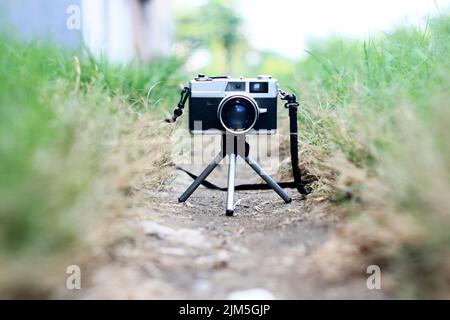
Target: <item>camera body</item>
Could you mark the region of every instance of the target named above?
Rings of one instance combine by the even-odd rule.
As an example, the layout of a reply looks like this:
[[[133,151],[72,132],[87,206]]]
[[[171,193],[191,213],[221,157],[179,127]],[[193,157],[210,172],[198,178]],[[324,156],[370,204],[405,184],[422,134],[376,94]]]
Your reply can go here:
[[[189,83],[190,94],[189,101],[189,129],[192,134],[221,134],[227,131],[233,134],[272,134],[276,132],[277,126],[277,111],[278,81],[270,76],[259,76],[255,78],[233,78],[226,76],[211,77],[200,75]]]

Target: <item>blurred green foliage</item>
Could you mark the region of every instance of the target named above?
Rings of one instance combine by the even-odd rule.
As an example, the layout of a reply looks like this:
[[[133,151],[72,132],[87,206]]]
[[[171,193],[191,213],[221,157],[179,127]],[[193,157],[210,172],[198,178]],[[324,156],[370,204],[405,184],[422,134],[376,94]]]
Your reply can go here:
[[[22,43],[4,35],[0,39],[0,72],[3,76],[0,82],[0,261],[5,262],[25,258],[51,257],[63,253],[75,242],[79,241],[89,221],[100,213],[107,197],[96,192],[98,185],[107,174],[99,168],[101,164],[119,138],[141,113],[152,112],[160,119],[178,98],[178,84],[181,78],[183,61],[171,58],[155,61],[151,65],[133,64],[126,66],[113,66],[104,61],[99,62],[78,53],[79,59],[74,59],[72,54],[62,51],[52,44]],[[0,273],[0,283],[4,274]]]
[[[395,257],[386,257],[383,252],[389,248],[388,243],[372,249],[380,255],[378,260],[387,260],[398,278],[400,294],[407,297],[449,296],[450,286],[447,260],[450,255],[450,205],[448,196],[450,192],[450,145],[448,141],[448,129],[450,122],[450,15],[446,13],[428,20],[426,27],[403,27],[386,34],[375,35],[363,42],[337,38],[311,43],[308,57],[298,63],[296,68],[297,92],[304,104],[300,112],[301,132],[303,140],[332,156],[340,151],[356,166],[379,178],[390,190],[375,206],[377,212],[381,203],[387,212],[391,206],[395,210],[390,217],[395,222],[394,215],[408,215],[422,231],[425,237],[411,243],[405,243]],[[379,221],[376,215],[371,217],[381,226],[389,225],[391,221]],[[369,199],[360,194],[363,202]]]
[[[225,73],[229,74],[233,72],[234,60],[234,54],[237,44],[244,40],[240,30],[242,20],[233,8],[235,1],[215,0],[210,0],[203,5],[194,9],[190,8],[186,8],[179,13],[177,24],[177,38],[192,48],[204,47],[212,50],[217,47],[224,55],[221,65]]]
[[[222,74],[251,77],[260,74],[271,74],[277,77],[283,86],[292,83],[293,77],[292,61],[276,53],[268,51],[257,51],[252,48],[246,36],[242,31],[242,20],[235,8],[237,2],[222,0],[209,0],[204,5],[194,8],[184,7],[177,13],[177,40],[188,48],[189,54],[200,48],[208,50],[212,60],[203,69],[197,71],[206,74]]]

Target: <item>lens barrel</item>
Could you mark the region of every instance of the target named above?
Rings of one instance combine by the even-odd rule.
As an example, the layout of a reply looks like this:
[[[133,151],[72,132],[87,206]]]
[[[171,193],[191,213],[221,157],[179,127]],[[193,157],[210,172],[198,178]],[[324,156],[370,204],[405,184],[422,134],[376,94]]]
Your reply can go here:
[[[249,96],[239,95],[233,95],[223,99],[219,105],[218,112],[218,116],[221,123],[226,130],[234,134],[243,134],[251,130],[254,126],[259,116],[259,109],[255,100]]]

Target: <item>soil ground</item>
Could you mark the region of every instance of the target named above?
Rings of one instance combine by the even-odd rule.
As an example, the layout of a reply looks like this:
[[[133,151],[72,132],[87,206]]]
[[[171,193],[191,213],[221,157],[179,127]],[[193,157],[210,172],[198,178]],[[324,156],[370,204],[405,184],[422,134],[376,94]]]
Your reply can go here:
[[[87,278],[76,298],[177,299],[273,298],[278,299],[375,299],[386,298],[381,291],[366,289],[366,276],[362,271],[361,276],[331,283],[324,281],[315,269],[312,257],[314,253],[335,231],[338,222],[334,215],[328,213],[328,204],[310,198],[303,200],[296,190],[288,190],[293,196],[293,202],[287,205],[272,190],[236,192],[236,216],[225,217],[226,193],[207,189],[201,186],[185,204],[178,203],[177,198],[192,181],[183,173],[179,173],[172,191],[158,192],[144,189],[139,191],[140,205],[130,208],[129,213],[116,219],[125,231],[124,236],[118,236],[116,241],[103,249],[99,259],[86,270]],[[248,166],[238,165],[237,184],[260,181]],[[222,186],[226,185],[227,167],[221,164],[213,173],[208,180]],[[193,168],[194,172],[199,173],[200,169]]]

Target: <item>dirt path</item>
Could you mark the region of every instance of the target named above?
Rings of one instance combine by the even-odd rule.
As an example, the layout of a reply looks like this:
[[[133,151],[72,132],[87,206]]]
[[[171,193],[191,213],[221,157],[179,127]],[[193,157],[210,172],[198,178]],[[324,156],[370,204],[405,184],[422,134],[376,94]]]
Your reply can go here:
[[[382,294],[366,289],[366,278],[346,279],[338,283],[325,283],[314,269],[311,256],[318,247],[334,232],[337,222],[333,216],[327,214],[326,204],[309,199],[303,202],[294,190],[290,190],[295,200],[290,204],[286,204],[272,191],[237,192],[236,216],[231,218],[224,215],[226,193],[199,188],[186,204],[179,204],[176,199],[192,180],[180,173],[171,192],[153,192],[145,189],[140,192],[140,206],[133,207],[121,220],[125,233],[106,249],[85,273],[89,278],[77,298],[137,298],[161,299],[190,298],[196,299],[257,298],[295,299],[338,298],[383,298]],[[220,166],[210,177],[211,181],[225,186],[226,166]],[[238,177],[255,176],[249,168],[238,165]],[[238,178],[237,183],[244,182]]]

